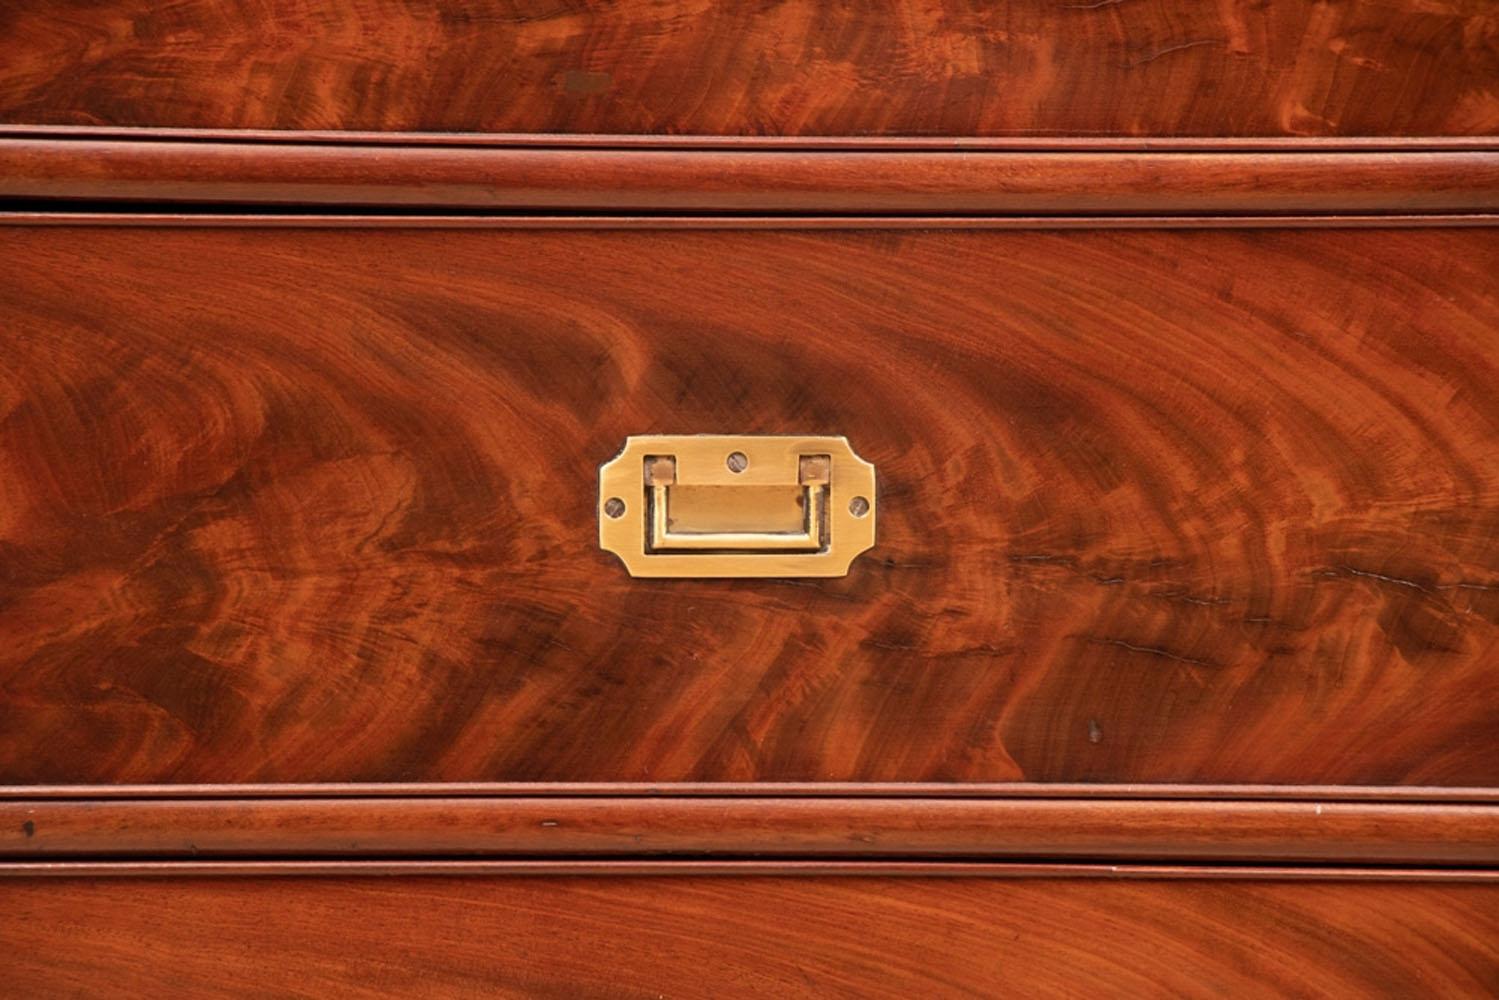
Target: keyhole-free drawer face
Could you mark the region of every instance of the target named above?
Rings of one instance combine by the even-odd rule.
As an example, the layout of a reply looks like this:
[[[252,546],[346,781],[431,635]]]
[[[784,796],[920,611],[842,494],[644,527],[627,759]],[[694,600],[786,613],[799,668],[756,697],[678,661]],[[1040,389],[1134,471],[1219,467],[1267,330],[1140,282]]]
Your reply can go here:
[[[1306,871],[1296,880],[1180,869],[1154,879],[1119,869],[1051,873],[980,866],[957,878],[951,866],[862,866],[861,878],[827,865],[821,878],[769,866],[746,877],[664,873],[661,866],[624,866],[614,874],[570,877],[564,864],[546,878],[457,873],[441,863],[409,866],[411,877],[376,876],[331,864],[329,876],[233,877],[93,877],[10,879],[3,884],[11,914],[8,982],[22,995],[53,993],[60,977],[87,994],[151,998],[177,993],[247,996],[305,993],[310,982],[329,994],[399,996],[413,983],[430,995],[483,998],[548,990],[570,996],[875,997],[1069,993],[1085,987],[1106,995],[1237,996],[1478,996],[1490,993],[1499,971],[1499,889],[1491,878],[1453,879],[1433,871],[1337,882],[1337,870]],[[1078,943],[1078,926],[1091,928],[1085,944]],[[346,958],[379,954],[378,963]],[[244,955],[276,957],[247,963]]]
[[[1499,624],[1499,231],[1480,227],[1059,230],[848,228],[548,228],[495,222],[229,225],[187,223],[0,227],[0,555],[0,782],[642,781],[1161,782],[1486,786],[1498,785],[1499,687],[1492,682]],[[599,470],[631,435],[844,437],[878,473],[878,537],[842,577],[640,579],[600,546]],[[808,484],[787,472],[779,502],[677,494],[683,534],[800,532],[791,510]]]

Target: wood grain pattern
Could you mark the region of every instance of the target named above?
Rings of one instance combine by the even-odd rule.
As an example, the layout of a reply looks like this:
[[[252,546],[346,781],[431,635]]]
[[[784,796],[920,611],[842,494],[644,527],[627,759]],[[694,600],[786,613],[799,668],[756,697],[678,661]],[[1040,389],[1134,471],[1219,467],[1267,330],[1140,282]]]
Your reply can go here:
[[[1499,135],[1256,136],[948,135],[752,135],[439,132],[302,129],[194,128],[0,123],[0,138],[38,140],[99,140],[141,142],[243,143],[257,146],[379,146],[388,149],[433,148],[697,151],[728,150],[774,152],[842,151],[959,152],[1312,152],[1335,153],[1492,151],[1499,148]]]
[[[1324,152],[1319,150],[1164,152],[1150,150],[1024,151],[771,150],[755,148],[705,150],[536,148],[453,146],[313,145],[155,140],[0,138],[0,198],[90,202],[455,208],[509,211],[934,214],[1176,214],[1489,212],[1499,209],[1499,149]]]
[[[606,4],[438,2],[434,0],[285,0],[248,4],[227,0],[57,0],[7,6],[1,14],[0,119],[6,122],[216,128],[785,135],[1499,135],[1499,17],[1487,0],[1270,0],[1262,3],[1098,2],[910,0],[843,7],[809,0],[727,5],[694,0],[635,0]]]
[[[1492,229],[1043,232],[602,232],[400,229],[14,227],[0,233],[9,278],[0,287],[0,686],[0,780],[10,783],[248,781],[1109,781],[1491,786],[1498,782],[1499,696],[1491,677],[1499,629],[1499,342],[1495,339],[1499,233]],[[594,544],[594,472],[630,432],[845,433],[881,475],[880,545],[843,580],[633,582]]]
[[[867,215],[762,215],[695,213],[528,213],[402,212],[262,207],[252,213],[230,207],[167,205],[54,205],[0,210],[0,226],[150,228],[321,229],[412,229],[544,231],[682,230],[715,231],[891,231],[1027,231],[1315,229],[1488,228],[1499,226],[1499,213],[1326,214],[1318,213],[1248,215]]]
[[[1226,881],[1116,882],[966,878],[428,878],[35,880],[6,882],[6,918],[0,926],[8,988],[22,995],[99,994],[121,997],[177,995],[695,997],[826,996],[1135,996],[1336,997],[1489,996],[1499,989],[1499,889],[1491,885]]]
[[[0,861],[0,878],[148,878],[444,876],[480,877],[633,876],[670,877],[774,876],[819,877],[1066,879],[1121,881],[1131,880],[1356,883],[1378,882],[1481,885],[1499,882],[1499,868],[1365,866],[1225,865],[1185,864],[920,860],[627,858],[577,859],[370,859],[68,860]]]
[[[499,797],[566,798],[703,797],[722,798],[936,798],[1176,800],[1217,800],[1315,803],[1342,802],[1499,804],[1499,787],[1341,785],[1012,782],[779,782],[775,781],[717,782],[413,782],[380,782],[103,784],[88,783],[0,785],[0,801],[30,800],[209,799],[311,799],[332,798],[397,799]]]
[[[1487,805],[1076,800],[1004,800],[889,798],[469,798],[248,800],[22,801],[0,803],[0,858],[546,857],[661,856],[819,858],[859,857],[1088,859],[1480,866],[1499,865],[1499,807]]]

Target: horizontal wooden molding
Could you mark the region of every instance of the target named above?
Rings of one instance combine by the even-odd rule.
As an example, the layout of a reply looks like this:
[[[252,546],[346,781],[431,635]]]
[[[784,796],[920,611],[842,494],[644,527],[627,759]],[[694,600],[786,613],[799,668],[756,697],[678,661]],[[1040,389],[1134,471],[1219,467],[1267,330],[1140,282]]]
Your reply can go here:
[[[0,800],[69,799],[405,798],[722,798],[937,798],[1121,800],[1255,800],[1309,802],[1466,802],[1499,804],[1499,788],[1483,787],[1227,784],[997,782],[552,782],[358,782],[0,785]]]
[[[1499,151],[1489,148],[1390,150],[1279,148],[1269,150],[820,148],[760,147],[693,148],[309,143],[13,136],[0,140],[0,199],[59,208],[75,204],[289,206],[563,213],[718,213],[756,215],[891,215],[1068,216],[1483,213],[1499,210]]]
[[[144,877],[153,878],[270,876],[377,877],[403,876],[558,877],[782,877],[787,876],[953,878],[1346,882],[1499,883],[1499,870],[1480,868],[1335,867],[1244,865],[1186,865],[911,861],[655,860],[341,860],[107,861],[0,862],[0,877],[48,877],[57,878]]]
[[[1002,860],[1499,866],[1499,804],[1274,801],[751,797],[523,797],[234,799],[12,800],[0,802],[0,857],[14,860],[142,858],[578,858],[979,859]]]
[[[803,215],[751,216],[663,214],[605,215],[573,214],[381,214],[375,210],[343,213],[330,210],[294,213],[253,210],[229,211],[175,206],[169,211],[144,211],[129,207],[104,211],[48,210],[0,211],[0,225],[169,228],[350,229],[584,230],[751,230],[774,231],[912,230],[934,229],[1016,231],[1187,229],[1359,229],[1466,228],[1499,226],[1499,213],[1369,215],[1145,216],[825,216]]]
[[[75,125],[35,125],[0,122],[0,139],[106,140],[227,143],[334,144],[405,147],[416,146],[461,147],[694,150],[702,149],[774,150],[905,150],[1193,152],[1215,151],[1360,152],[1499,151],[1499,136],[1225,136],[971,135],[802,135],[610,134],[588,133],[377,131],[310,129],[261,129]]]

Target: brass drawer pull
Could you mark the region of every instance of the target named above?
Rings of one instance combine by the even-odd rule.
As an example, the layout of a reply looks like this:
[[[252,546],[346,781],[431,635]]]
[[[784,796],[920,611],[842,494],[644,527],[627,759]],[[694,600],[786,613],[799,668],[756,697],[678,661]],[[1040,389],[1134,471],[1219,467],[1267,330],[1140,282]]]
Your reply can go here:
[[[845,575],[853,559],[875,543],[875,486],[873,466],[857,457],[843,437],[749,436],[710,435],[684,436],[653,435],[628,438],[623,452],[600,468],[599,525],[601,547],[619,556],[633,577],[744,577]]]

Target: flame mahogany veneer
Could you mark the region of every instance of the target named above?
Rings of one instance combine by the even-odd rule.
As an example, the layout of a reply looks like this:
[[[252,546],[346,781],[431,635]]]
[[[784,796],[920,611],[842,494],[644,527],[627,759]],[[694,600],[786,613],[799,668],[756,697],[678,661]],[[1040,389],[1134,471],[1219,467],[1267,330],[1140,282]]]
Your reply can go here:
[[[1499,786],[1499,688],[1491,675],[1499,631],[1499,359],[1494,228],[1045,231],[610,229],[217,226],[11,226],[0,230],[6,346],[1,434],[6,574],[0,585],[0,780],[16,785],[79,782],[1039,782]],[[844,433],[877,466],[882,500],[879,545],[840,580],[631,580],[594,537],[595,472],[630,433],[701,431]]]
[[[296,981],[384,996],[422,980],[443,991],[753,994],[783,988],[782,960],[807,991],[868,995],[879,982],[937,991],[1172,988],[1330,991],[1483,993],[1499,980],[1495,731],[1496,557],[1495,232],[1481,215],[1391,220],[1137,221],[1124,230],[1045,220],[553,220],[68,216],[31,213],[0,229],[4,249],[6,572],[0,604],[0,846],[12,909],[10,982],[151,994],[171,984],[263,994]],[[629,432],[701,428],[845,430],[881,470],[881,546],[842,580],[632,582],[592,540],[592,470]],[[370,952],[379,938],[380,966],[327,965],[303,950]],[[182,952],[179,918],[216,943]],[[1203,863],[1329,865],[1325,869],[1206,868]],[[1031,866],[925,862],[984,857],[1034,860]],[[704,923],[741,943],[693,945]],[[1442,959],[1392,941],[1442,939]],[[1129,961],[1146,939],[1162,961]]]
[[[766,3],[435,3],[428,0],[63,0],[0,12],[0,983],[18,994],[399,996],[1495,995],[1499,980],[1499,20],[1485,0]],[[878,473],[878,545],[838,579],[633,581],[595,542],[596,471],[632,433],[843,434]]]
[[[1499,134],[1499,17],[1489,0],[1278,0],[1210,3],[1187,0],[901,0],[856,4],[787,0],[715,3],[701,0],[454,2],[450,0],[177,0],[53,0],[8,6],[0,16],[0,123],[249,129],[785,136],[1467,136]]]

